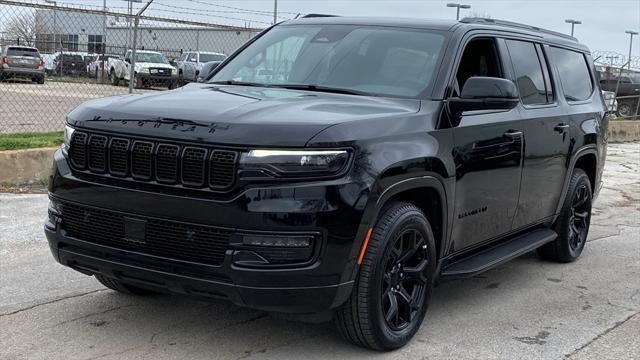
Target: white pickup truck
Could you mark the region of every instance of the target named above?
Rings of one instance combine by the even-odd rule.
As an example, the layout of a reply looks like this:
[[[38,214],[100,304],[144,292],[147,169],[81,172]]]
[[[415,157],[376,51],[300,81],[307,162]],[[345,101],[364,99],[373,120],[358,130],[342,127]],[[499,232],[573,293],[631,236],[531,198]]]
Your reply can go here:
[[[158,52],[142,50],[136,50],[136,54],[135,63],[133,84],[135,88],[165,86],[170,89],[176,88],[178,70],[168,62],[165,56]],[[128,82],[130,77],[131,55],[132,50],[128,50],[122,59],[118,59],[112,58],[108,59],[108,72],[112,85],[117,86],[122,81]]]

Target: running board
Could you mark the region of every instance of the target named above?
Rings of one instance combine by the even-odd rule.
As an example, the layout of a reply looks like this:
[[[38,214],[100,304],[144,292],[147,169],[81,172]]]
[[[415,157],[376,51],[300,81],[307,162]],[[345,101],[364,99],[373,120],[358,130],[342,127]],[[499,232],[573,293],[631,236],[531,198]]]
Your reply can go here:
[[[557,237],[557,233],[550,229],[537,229],[516,237],[508,241],[456,261],[445,266],[440,276],[440,280],[452,280],[456,278],[462,278],[474,276],[529,252],[547,243],[554,241]]]

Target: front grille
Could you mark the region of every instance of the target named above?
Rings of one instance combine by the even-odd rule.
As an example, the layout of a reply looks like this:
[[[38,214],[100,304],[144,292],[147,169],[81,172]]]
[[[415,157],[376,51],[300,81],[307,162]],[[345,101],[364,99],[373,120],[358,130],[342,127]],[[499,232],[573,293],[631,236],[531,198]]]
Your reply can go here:
[[[71,140],[69,152],[69,157],[72,168],[77,171],[99,175],[107,175],[123,178],[130,178],[137,181],[152,182],[168,185],[181,185],[186,187],[202,189],[207,188],[219,191],[227,190],[236,182],[238,152],[234,151],[158,141],[149,141],[140,139],[117,136],[108,136],[75,131]]]
[[[167,77],[171,76],[172,72],[172,70],[171,69],[159,68],[150,68],[149,70],[151,75],[158,76],[167,76]]]
[[[232,231],[210,226],[191,224],[127,214],[84,206],[73,203],[62,202],[62,227],[69,236],[85,241],[124,250],[135,251],[145,254],[212,265],[219,265],[223,261]],[[127,239],[125,227],[126,218],[145,223],[144,239]]]

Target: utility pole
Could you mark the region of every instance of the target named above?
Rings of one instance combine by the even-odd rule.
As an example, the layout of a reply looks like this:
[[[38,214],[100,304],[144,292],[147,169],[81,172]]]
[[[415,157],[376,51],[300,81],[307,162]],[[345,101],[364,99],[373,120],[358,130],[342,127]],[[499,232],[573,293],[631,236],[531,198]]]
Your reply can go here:
[[[573,38],[574,34],[574,29],[575,25],[580,24],[582,24],[582,22],[578,20],[571,19],[567,19],[566,18],[565,23],[570,23],[571,25],[571,35]]]
[[[447,3],[446,6],[449,7],[455,7],[456,9],[456,20],[459,20],[460,14],[460,9],[467,9],[471,8],[471,5],[462,4],[456,3]]]
[[[273,16],[273,20],[274,26],[277,22],[277,14],[278,8],[277,10],[278,4],[278,0],[274,0],[274,7]]]
[[[129,91],[130,95],[133,91],[133,89],[135,74],[135,64],[137,41],[137,35],[139,24],[140,17],[145,10],[150,6],[153,0],[149,0],[138,12],[135,17],[134,29],[133,34],[133,43],[131,57],[129,77]]]

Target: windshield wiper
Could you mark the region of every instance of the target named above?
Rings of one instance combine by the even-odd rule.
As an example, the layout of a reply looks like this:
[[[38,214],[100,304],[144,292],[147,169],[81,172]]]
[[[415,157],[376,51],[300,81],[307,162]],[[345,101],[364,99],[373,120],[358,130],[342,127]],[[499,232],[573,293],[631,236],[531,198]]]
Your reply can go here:
[[[376,96],[370,93],[344,88],[331,87],[327,86],[311,84],[274,84],[270,87],[281,88],[296,90],[306,90],[311,91],[332,93],[353,95],[366,96]]]
[[[208,83],[210,84],[214,84],[233,85],[245,86],[262,87],[269,87],[269,85],[258,83],[229,80],[225,80],[221,81],[216,81]]]

